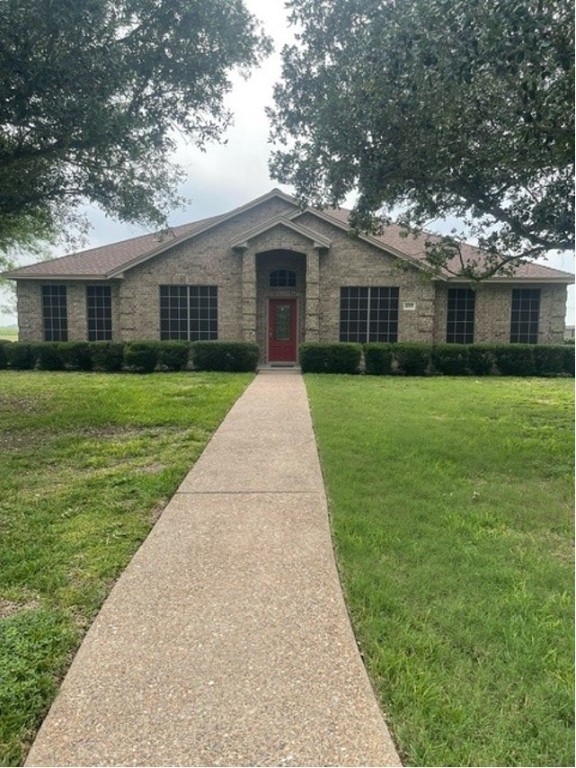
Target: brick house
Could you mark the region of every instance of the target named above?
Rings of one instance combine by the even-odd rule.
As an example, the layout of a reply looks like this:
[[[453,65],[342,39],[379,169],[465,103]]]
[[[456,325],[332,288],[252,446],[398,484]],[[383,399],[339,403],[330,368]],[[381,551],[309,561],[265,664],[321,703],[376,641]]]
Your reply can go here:
[[[514,277],[494,277],[475,287],[448,274],[433,277],[424,263],[423,238],[402,238],[398,227],[391,226],[380,236],[350,237],[346,210],[301,210],[292,197],[278,190],[273,191],[226,214],[174,228],[161,236],[149,235],[16,269],[3,275],[17,281],[19,331],[21,340],[78,340],[209,339],[257,341],[263,363],[295,363],[298,345],[301,341],[378,341],[563,343],[566,286],[573,281],[573,275],[536,264],[521,265]],[[468,245],[464,255],[477,256],[479,251]]]

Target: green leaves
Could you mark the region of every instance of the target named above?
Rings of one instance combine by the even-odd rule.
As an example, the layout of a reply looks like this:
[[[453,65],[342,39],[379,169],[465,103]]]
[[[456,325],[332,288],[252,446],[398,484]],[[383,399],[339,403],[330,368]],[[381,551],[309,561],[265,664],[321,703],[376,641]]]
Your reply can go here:
[[[335,205],[353,190],[360,193],[354,219],[364,227],[372,215],[401,205],[407,227],[422,227],[431,219],[450,215],[468,219],[468,233],[501,264],[517,265],[522,258],[534,258],[552,249],[573,249],[574,68],[570,53],[574,46],[572,6],[565,0],[506,2],[495,0],[357,0],[340,3],[291,0],[292,20],[302,28],[295,45],[284,49],[283,80],[275,88],[275,108],[270,110],[273,137],[285,146],[273,155],[271,170],[277,180],[295,185],[299,195],[314,203]],[[473,276],[487,277],[480,267]],[[438,266],[438,248],[433,259]]]
[[[184,132],[199,146],[219,138],[231,118],[222,101],[230,86],[230,74],[235,68],[252,68],[270,49],[270,43],[241,0],[74,0],[18,0],[1,0],[0,5],[0,251],[20,242],[27,232],[32,239],[51,235],[67,212],[81,202],[96,202],[109,214],[123,220],[163,224],[166,210],[179,201],[175,193],[180,171],[169,162],[174,145],[174,128]]]

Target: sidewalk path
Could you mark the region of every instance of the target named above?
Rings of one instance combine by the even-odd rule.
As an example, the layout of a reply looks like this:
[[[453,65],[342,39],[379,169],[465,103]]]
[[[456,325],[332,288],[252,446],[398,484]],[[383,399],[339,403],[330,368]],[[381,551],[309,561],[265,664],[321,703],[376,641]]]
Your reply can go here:
[[[87,635],[29,755],[27,765],[254,766],[401,765],[378,708],[351,631],[334,564],[324,490],[303,380],[299,373],[262,372],[239,399],[117,583]]]

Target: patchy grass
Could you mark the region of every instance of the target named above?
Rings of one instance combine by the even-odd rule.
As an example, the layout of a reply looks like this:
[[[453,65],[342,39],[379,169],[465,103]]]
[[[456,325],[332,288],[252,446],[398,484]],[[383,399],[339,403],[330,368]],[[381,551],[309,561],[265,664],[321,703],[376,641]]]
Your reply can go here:
[[[306,379],[328,492],[337,555],[352,620],[371,677],[404,759],[409,765],[574,765],[573,712],[573,382],[568,380],[378,378],[308,375]]]
[[[237,397],[253,377],[246,374],[170,374],[141,376],[3,371],[0,380],[0,765],[16,765],[22,761],[76,648],[114,582],[152,526],[160,512]]]

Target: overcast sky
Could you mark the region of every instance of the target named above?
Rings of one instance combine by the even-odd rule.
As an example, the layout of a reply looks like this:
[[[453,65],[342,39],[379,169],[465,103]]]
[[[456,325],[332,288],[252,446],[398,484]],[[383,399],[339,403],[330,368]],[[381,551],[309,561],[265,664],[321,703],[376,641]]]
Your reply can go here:
[[[225,133],[226,145],[211,145],[206,152],[200,152],[191,145],[182,144],[175,160],[186,170],[187,180],[180,193],[190,201],[185,209],[174,211],[169,220],[170,225],[178,225],[222,213],[243,204],[275,187],[280,187],[290,193],[290,187],[283,187],[270,178],[268,170],[270,147],[268,140],[269,127],[264,108],[272,104],[272,85],[279,79],[281,70],[280,53],[282,46],[293,38],[287,23],[283,0],[245,0],[246,5],[263,22],[266,32],[275,40],[275,51],[247,81],[239,76],[233,76],[233,89],[226,100],[234,115],[234,125]],[[136,236],[145,231],[138,226],[116,222],[107,218],[98,209],[90,208],[86,210],[92,226],[85,248],[95,247]],[[547,265],[574,272],[573,257],[567,253],[546,261]],[[569,291],[569,317],[574,315],[574,288]],[[0,318],[2,324],[15,322],[15,316],[3,314]]]

